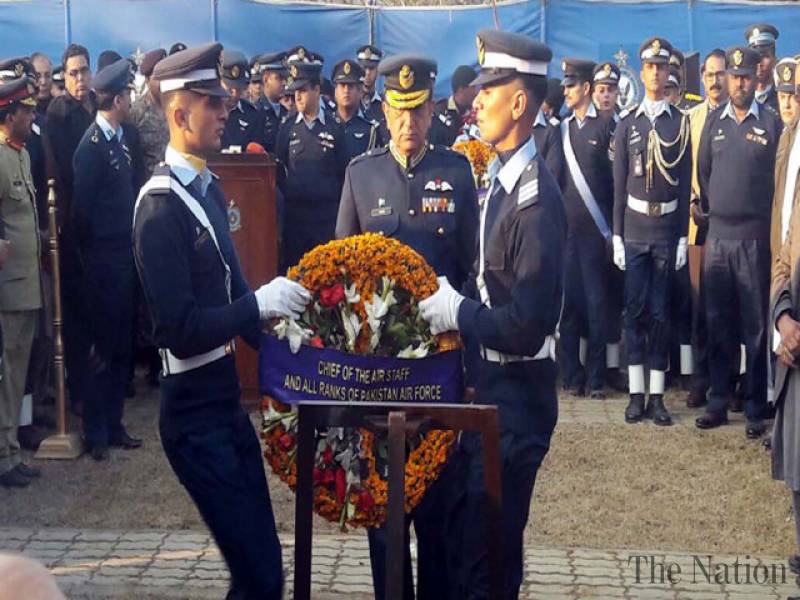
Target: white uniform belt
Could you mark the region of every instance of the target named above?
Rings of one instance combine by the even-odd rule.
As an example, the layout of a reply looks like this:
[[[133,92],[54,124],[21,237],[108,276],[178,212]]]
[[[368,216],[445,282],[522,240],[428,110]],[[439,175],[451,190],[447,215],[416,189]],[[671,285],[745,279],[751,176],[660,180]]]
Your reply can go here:
[[[202,367],[233,353],[235,349],[235,345],[232,340],[224,345],[213,349],[203,354],[197,355],[184,359],[178,358],[167,349],[158,349],[161,357],[164,374],[168,376],[182,373]]]
[[[548,358],[555,360],[555,339],[552,334],[546,337],[542,346],[535,356],[526,356],[506,354],[492,349],[481,346],[480,353],[483,359],[488,361],[502,364],[518,362],[540,360]]]
[[[678,208],[678,199],[667,202],[659,203],[650,202],[636,198],[628,194],[627,206],[633,211],[645,215],[658,217],[672,213]]]

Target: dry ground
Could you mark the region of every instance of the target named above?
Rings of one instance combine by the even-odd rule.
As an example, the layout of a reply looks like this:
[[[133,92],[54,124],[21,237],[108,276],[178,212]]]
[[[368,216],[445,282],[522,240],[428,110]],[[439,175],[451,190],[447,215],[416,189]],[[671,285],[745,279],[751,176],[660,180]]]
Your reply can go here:
[[[761,554],[779,556],[793,553],[793,531],[789,496],[782,483],[770,480],[769,455],[758,443],[746,441],[740,426],[701,434],[692,426],[661,428],[600,422],[595,424],[563,423],[557,428],[550,452],[539,475],[527,542],[541,545]],[[62,527],[113,529],[198,529],[204,527],[190,500],[173,475],[160,448],[157,431],[157,393],[147,392],[141,384],[139,397],[128,401],[125,420],[131,433],[145,438],[145,447],[137,451],[112,451],[111,461],[97,464],[85,456],[74,462],[43,462],[44,478],[24,491],[0,489],[0,526]],[[275,476],[269,480],[279,531],[293,531],[293,494]],[[336,532],[336,526],[318,520],[316,531]]]

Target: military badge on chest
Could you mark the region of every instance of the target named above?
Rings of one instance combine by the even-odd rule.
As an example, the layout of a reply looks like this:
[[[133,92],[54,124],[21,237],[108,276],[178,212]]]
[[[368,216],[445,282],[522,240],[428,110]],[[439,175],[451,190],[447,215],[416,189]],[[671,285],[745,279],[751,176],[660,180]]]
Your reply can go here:
[[[239,231],[241,228],[241,213],[239,207],[236,205],[235,200],[231,199],[228,204],[227,214],[228,218],[229,230],[231,233]]]
[[[746,133],[746,140],[765,146],[769,143],[765,136],[766,130],[753,126],[752,132]]]
[[[443,194],[454,191],[451,183],[438,178],[427,182],[424,187],[426,195],[422,197],[421,201],[423,214],[428,213],[447,213],[451,214],[455,213],[455,200]],[[435,193],[428,194],[430,191]],[[435,192],[440,192],[436,195]]]
[[[370,216],[374,218],[388,216],[392,214],[393,210],[391,206],[387,206],[387,201],[383,198],[378,198],[377,202],[377,206],[370,211]]]
[[[318,136],[320,140],[320,144],[323,146],[323,151],[327,151],[328,149],[333,150],[335,146],[333,134],[326,131],[321,131]]]

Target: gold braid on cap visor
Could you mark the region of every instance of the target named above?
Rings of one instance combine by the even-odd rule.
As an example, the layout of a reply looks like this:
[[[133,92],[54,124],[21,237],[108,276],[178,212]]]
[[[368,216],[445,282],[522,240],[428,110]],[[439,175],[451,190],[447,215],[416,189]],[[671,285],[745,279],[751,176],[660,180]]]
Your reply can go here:
[[[430,89],[425,89],[420,91],[408,92],[401,92],[397,90],[386,90],[385,95],[386,101],[391,107],[399,109],[412,109],[421,105],[430,98]]]

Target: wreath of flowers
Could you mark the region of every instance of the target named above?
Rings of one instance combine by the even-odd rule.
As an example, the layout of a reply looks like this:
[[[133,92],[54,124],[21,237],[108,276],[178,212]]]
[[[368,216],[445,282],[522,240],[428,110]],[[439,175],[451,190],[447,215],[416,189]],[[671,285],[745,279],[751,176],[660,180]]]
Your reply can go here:
[[[471,166],[476,185],[479,189],[488,187],[488,181],[486,181],[488,166],[496,156],[495,150],[489,145],[477,138],[470,138],[470,139],[458,141],[453,145],[453,150],[466,156]]]
[[[455,349],[461,345],[455,332],[433,336],[418,312],[417,302],[433,294],[438,286],[435,273],[419,254],[394,239],[368,233],[321,245],[307,253],[297,265],[289,270],[288,277],[299,282],[311,292],[313,299],[299,320],[282,319],[272,325],[272,331],[280,338],[286,338],[294,352],[303,344],[367,355],[421,358],[431,353]],[[388,497],[386,439],[366,429],[334,428],[317,432],[313,477],[314,488],[313,505],[318,514],[342,527],[377,527],[385,520]],[[405,509],[408,513],[420,502],[426,490],[438,477],[446,462],[456,434],[446,430],[430,430],[408,441],[410,447],[405,467]],[[265,458],[275,473],[294,490],[297,482],[296,467],[297,414],[292,408],[270,397],[264,397],[262,405],[263,416],[262,437],[266,444]]]

